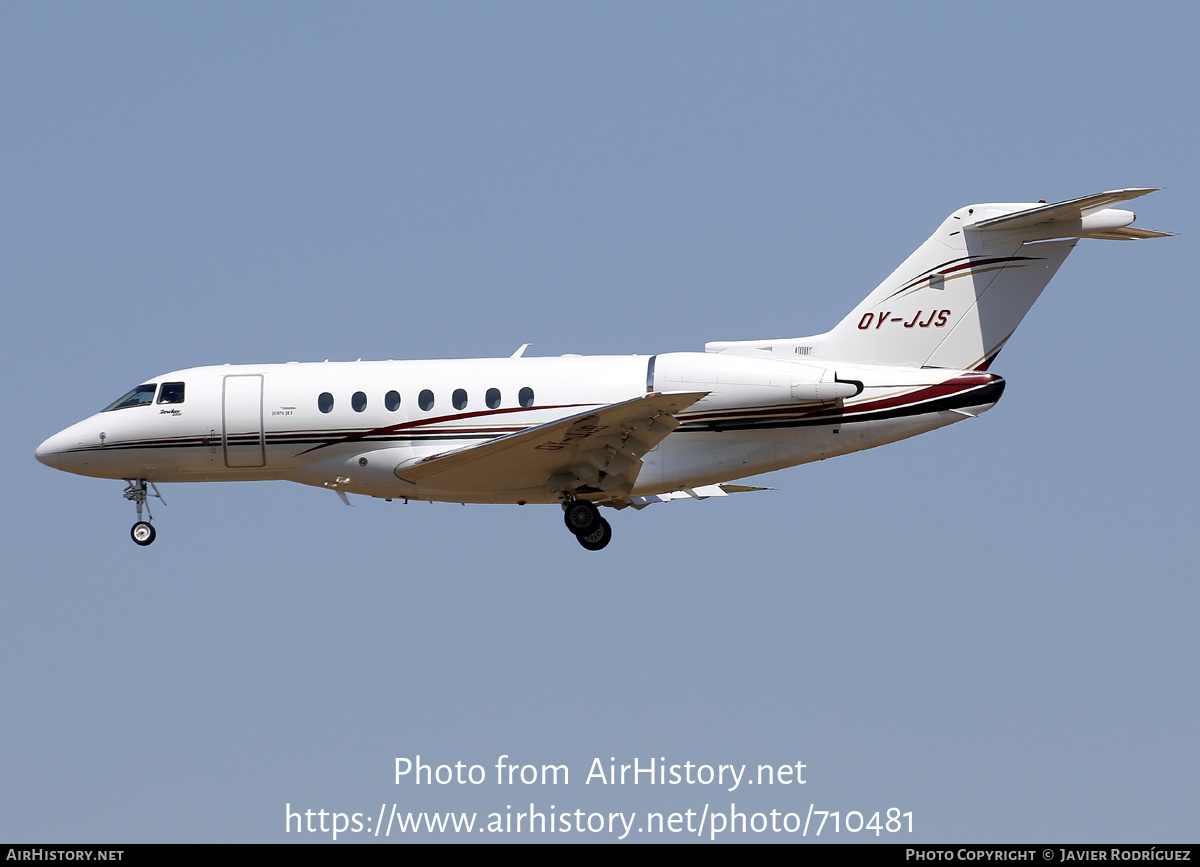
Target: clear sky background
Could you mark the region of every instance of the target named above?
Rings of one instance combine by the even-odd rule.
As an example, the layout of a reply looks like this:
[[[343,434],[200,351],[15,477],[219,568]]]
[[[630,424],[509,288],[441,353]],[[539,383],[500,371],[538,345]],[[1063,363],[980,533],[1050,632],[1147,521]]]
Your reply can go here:
[[[1200,308],[1195,291],[1199,24],[1195,4],[439,3],[421,4],[3,4],[0,8],[0,272],[3,297],[3,580],[0,584],[0,839],[32,841],[285,841],[285,807],[378,814],[381,803],[412,810],[650,810],[913,811],[915,832],[890,841],[1195,841],[1200,835],[1196,405],[1190,390]],[[1135,203],[1140,226],[1182,233],[1163,241],[1081,243],[994,366],[1009,388],[987,416],[888,447],[764,477],[777,491],[614,513],[615,542],[599,555],[580,550],[555,509],[386,503],[281,483],[164,486],[153,547],[134,546],[121,483],[60,474],[34,461],[36,444],[156,374],[201,363],[502,356],[531,341],[530,354],[698,351],[706,340],[798,336],[830,328],[956,208],[973,202],[1059,200],[1132,185],[1167,188]],[[602,786],[583,782],[592,760],[806,764],[804,787]],[[441,763],[567,763],[569,786],[395,786],[396,756]]]

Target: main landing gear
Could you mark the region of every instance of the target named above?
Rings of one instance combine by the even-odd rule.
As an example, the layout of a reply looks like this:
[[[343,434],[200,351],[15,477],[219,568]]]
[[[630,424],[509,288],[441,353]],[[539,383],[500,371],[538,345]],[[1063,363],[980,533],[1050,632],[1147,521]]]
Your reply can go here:
[[[138,520],[131,529],[131,536],[134,542],[140,546],[148,546],[156,539],[156,531],[150,522],[141,520],[144,506],[148,517],[152,521],[153,517],[146,499],[151,496],[158,498],[165,506],[165,502],[154,483],[143,479],[134,480],[126,478],[127,486],[123,494],[125,499],[135,502]],[[148,490],[147,485],[154,491],[151,495]]]
[[[612,538],[612,527],[599,513],[599,509],[592,503],[584,500],[572,499],[563,502],[564,520],[567,527],[576,537],[582,547],[591,551],[598,551],[607,546]]]

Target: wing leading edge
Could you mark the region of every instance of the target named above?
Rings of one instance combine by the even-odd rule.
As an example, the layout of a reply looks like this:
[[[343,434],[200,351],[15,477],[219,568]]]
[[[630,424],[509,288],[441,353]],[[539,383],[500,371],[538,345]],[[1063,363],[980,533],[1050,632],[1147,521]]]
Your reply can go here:
[[[543,488],[552,493],[562,491],[603,492],[617,498],[629,493],[641,469],[644,456],[680,425],[674,416],[706,396],[707,392],[653,393],[567,417],[477,445],[403,463],[395,468],[395,475],[402,481],[445,490],[523,490]]]

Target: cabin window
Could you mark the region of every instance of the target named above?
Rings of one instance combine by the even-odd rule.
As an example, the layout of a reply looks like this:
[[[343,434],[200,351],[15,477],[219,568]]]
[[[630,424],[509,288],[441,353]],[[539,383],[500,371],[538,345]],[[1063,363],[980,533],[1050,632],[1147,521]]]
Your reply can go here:
[[[400,394],[396,391],[392,390],[385,395],[385,407],[390,412],[394,412],[399,409],[401,402]]]
[[[532,388],[528,387],[524,387],[520,389],[518,397],[520,406],[528,409],[534,405],[534,392]]]
[[[180,404],[184,402],[185,392],[185,384],[182,382],[168,382],[162,384],[157,403],[162,404]]]
[[[500,406],[501,400],[501,392],[496,388],[490,388],[486,391],[485,398],[485,402],[488,408],[492,409],[496,409]]]
[[[460,388],[455,390],[452,395],[452,403],[455,409],[462,410],[466,408],[468,400],[468,396],[465,390]]]
[[[364,412],[367,406],[367,398],[364,392],[359,391],[354,393],[351,400],[351,406],[355,412]]]
[[[141,384],[104,409],[105,412],[126,408],[150,404],[153,402],[156,388],[156,384]]]
[[[334,399],[331,393],[326,392],[321,394],[318,399],[318,408],[323,413],[330,413],[334,406]]]
[[[421,410],[428,412],[433,408],[435,403],[433,391],[426,389],[421,391],[418,397],[418,404]]]

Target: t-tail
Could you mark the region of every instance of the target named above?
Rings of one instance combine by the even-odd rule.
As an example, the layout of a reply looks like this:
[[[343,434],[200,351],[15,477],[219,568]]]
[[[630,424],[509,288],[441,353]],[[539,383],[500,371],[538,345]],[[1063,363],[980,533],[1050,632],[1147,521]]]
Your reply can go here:
[[[1111,206],[1154,192],[1154,187],[1111,191],[1054,204],[980,204],[964,207],[949,216],[931,236],[829,333],[801,339],[708,343],[706,350],[721,352],[760,352],[765,349],[782,356],[809,356],[848,363],[947,368],[958,370],[986,370],[1080,238],[1123,240],[1164,237],[1169,234],[1131,227],[1137,215]]]

